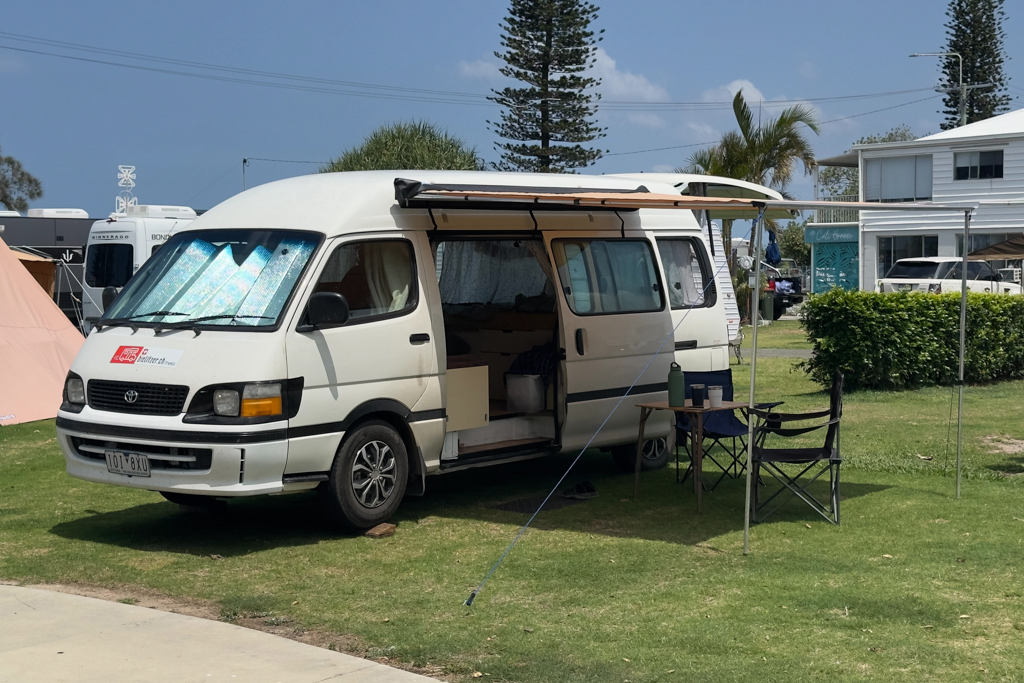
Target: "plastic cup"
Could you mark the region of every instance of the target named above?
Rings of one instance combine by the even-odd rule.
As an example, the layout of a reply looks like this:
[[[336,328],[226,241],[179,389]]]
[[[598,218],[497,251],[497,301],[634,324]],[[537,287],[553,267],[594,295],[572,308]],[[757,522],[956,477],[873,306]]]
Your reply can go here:
[[[717,408],[721,407],[722,402],[723,390],[722,386],[710,386],[708,389],[708,397],[711,408]]]
[[[691,394],[691,403],[692,407],[703,407],[705,394],[705,385],[701,384],[690,384]]]

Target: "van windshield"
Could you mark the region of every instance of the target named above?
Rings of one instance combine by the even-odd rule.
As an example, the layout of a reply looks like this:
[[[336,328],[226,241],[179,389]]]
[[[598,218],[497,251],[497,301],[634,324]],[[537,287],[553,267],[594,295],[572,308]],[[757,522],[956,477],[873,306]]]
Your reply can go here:
[[[133,264],[133,245],[120,243],[122,244],[92,244],[88,246],[86,260],[85,276],[86,284],[90,287],[102,288],[110,286],[119,288],[124,286],[132,276]]]
[[[144,265],[102,317],[100,321],[129,321],[140,324],[152,323],[164,326],[177,323],[226,326],[271,327],[276,325],[303,271],[323,237],[317,233],[280,230],[207,230],[181,233],[174,236]]]

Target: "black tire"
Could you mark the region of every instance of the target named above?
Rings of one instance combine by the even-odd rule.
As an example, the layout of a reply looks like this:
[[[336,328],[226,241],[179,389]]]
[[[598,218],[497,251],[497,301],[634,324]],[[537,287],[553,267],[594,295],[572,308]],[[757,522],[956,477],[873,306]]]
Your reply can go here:
[[[676,438],[675,429],[673,429],[668,436],[645,441],[641,461],[641,471],[650,471],[665,467],[672,457]],[[616,446],[611,449],[611,455],[617,467],[624,473],[631,473],[635,472],[636,448],[635,443],[624,445]]]
[[[398,508],[404,495],[408,477],[408,457],[405,443],[393,426],[383,421],[375,420],[361,424],[347,435],[338,450],[323,497],[328,515],[333,522],[348,530],[361,531],[371,528],[389,519]]]
[[[784,316],[787,307],[776,304],[773,308],[773,313],[772,318],[774,322],[780,319],[783,314]]]
[[[167,492],[161,491],[160,494],[168,501],[175,504],[194,507],[210,507],[217,506],[221,501],[213,497],[193,494],[188,494],[176,492]]]

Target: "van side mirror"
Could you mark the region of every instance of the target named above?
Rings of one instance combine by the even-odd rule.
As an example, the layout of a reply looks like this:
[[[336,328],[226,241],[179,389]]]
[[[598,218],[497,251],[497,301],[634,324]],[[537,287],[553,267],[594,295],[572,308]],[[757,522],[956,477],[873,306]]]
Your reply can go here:
[[[313,294],[308,301],[307,310],[309,323],[314,328],[338,327],[346,324],[350,316],[350,310],[347,300],[342,294],[334,292],[319,292]]]
[[[110,306],[118,294],[117,288],[111,286],[107,286],[102,290],[101,299],[104,313]]]

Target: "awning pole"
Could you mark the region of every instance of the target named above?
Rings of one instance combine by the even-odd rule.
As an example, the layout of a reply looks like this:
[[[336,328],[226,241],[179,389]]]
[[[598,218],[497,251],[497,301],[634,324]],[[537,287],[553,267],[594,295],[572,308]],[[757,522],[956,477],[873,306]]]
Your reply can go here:
[[[972,210],[968,209],[964,213],[964,222],[962,262],[960,325],[959,371],[958,380],[959,390],[956,464],[956,498],[960,499],[961,493],[962,434],[965,355],[966,323],[967,311],[967,275],[969,244],[969,231],[970,219]]]
[[[753,219],[752,228],[753,232],[751,241],[755,244],[754,253],[755,262],[754,275],[754,284],[750,289],[750,294],[748,299],[751,303],[752,344],[749,388],[749,410],[753,411],[755,407],[755,391],[757,356],[757,338],[759,325],[758,316],[760,308],[761,236],[761,219],[765,210],[765,206],[760,206],[757,218]],[[752,478],[752,454],[754,443],[754,427],[756,420],[752,412],[748,412],[748,432],[745,503],[744,512],[744,535],[743,554],[747,555],[749,551],[749,529],[751,512]]]

